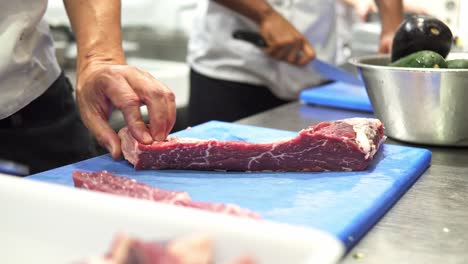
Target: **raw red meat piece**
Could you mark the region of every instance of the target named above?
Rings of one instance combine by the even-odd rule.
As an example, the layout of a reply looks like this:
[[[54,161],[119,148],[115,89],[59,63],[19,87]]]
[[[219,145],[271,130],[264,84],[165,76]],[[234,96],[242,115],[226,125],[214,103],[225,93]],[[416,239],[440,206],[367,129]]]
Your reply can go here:
[[[215,212],[251,218],[261,218],[258,214],[242,208],[236,205],[231,204],[213,203],[192,201],[188,193],[182,192],[162,190],[126,177],[118,176],[105,171],[92,172],[80,171],[73,171],[73,179],[75,187],[124,196],[160,202],[199,209]]]
[[[125,235],[121,234],[114,239],[110,251],[106,255],[104,259],[112,263],[119,264],[142,263],[140,264],[163,263],[167,264],[174,263],[179,263],[177,257],[170,253],[168,249],[161,243],[153,242],[148,242],[131,238]]]
[[[295,138],[267,143],[252,143],[236,141],[201,140],[197,139],[172,137],[162,142],[154,142],[150,145],[141,144],[134,139],[126,126],[119,131],[124,157],[137,169],[176,169],[211,170],[242,171],[342,171],[365,170],[384,140],[384,126],[380,120],[367,118],[351,118],[330,122],[323,122],[317,125],[301,130]]]
[[[79,171],[73,171],[73,177],[74,183],[76,187],[97,191],[142,199],[170,203],[174,204],[180,201],[190,201],[191,199],[188,193],[184,192],[170,191],[155,188],[146,184],[138,182],[136,180],[111,174],[106,171],[91,172]]]
[[[108,253],[103,257],[98,257],[90,259],[84,262],[86,264],[209,264],[214,263],[214,248],[213,241],[208,237],[201,235],[181,238],[169,241],[164,243],[160,242],[148,242],[122,234],[119,234],[114,240]],[[252,257],[247,255],[237,258],[229,264],[254,264],[255,262]]]

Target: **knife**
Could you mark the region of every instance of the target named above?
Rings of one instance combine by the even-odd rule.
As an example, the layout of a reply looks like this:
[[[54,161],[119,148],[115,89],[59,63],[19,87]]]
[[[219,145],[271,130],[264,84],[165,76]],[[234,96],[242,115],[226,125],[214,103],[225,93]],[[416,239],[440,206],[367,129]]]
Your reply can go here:
[[[340,68],[318,59],[316,58],[309,62],[307,66],[327,79],[335,81],[348,83],[350,84],[363,86],[362,80],[357,76]],[[243,40],[251,43],[258,47],[262,48],[266,48],[269,46],[259,33],[253,31],[237,30],[231,35],[236,39]]]

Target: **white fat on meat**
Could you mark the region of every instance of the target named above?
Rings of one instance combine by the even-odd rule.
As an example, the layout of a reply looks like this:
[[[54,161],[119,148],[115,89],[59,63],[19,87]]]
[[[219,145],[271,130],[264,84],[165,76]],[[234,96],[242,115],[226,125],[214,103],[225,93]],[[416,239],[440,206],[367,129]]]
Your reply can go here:
[[[342,121],[353,126],[353,129],[356,134],[356,141],[359,146],[366,154],[365,159],[374,156],[378,149],[375,143],[374,145],[373,139],[376,135],[378,126],[379,128],[382,124],[381,121],[377,119],[361,118],[349,118]]]

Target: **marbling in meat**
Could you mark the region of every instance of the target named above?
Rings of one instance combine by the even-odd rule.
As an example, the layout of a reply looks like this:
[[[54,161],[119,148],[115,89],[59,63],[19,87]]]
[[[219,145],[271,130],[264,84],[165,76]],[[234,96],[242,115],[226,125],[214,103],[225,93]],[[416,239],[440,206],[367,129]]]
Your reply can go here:
[[[150,145],[141,144],[134,139],[127,127],[119,131],[124,157],[137,169],[177,169],[200,170],[251,171],[353,171],[366,169],[385,138],[384,133],[384,126],[380,120],[368,118],[351,118],[329,122],[323,122],[300,131],[296,138],[275,141],[270,143],[252,143],[237,141],[199,140],[201,139],[171,137],[162,142],[154,142]]]
[[[73,180],[76,187],[85,189],[135,198],[160,202],[199,209],[215,212],[238,216],[252,218],[260,218],[259,215],[246,209],[240,208],[239,206],[231,204],[216,203],[193,201],[187,192],[183,192],[162,190],[126,177],[118,176],[105,171],[92,172],[82,171],[73,171]]]

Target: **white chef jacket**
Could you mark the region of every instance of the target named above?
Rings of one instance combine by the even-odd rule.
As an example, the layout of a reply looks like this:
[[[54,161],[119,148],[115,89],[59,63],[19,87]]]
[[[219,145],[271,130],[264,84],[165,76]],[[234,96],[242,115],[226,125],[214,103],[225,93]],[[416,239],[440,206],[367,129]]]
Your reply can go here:
[[[232,32],[239,29],[258,31],[258,26],[247,18],[213,1],[200,1],[191,34],[188,49],[188,62],[194,70],[209,77],[231,81],[268,86],[275,95],[284,99],[297,99],[301,90],[318,84],[324,80],[317,73],[306,67],[299,67],[273,59],[255,46],[249,43],[232,38]],[[315,49],[318,58],[335,64],[335,56],[337,43],[335,29],[335,1],[323,0],[269,0],[270,4],[278,11],[306,37]]]
[[[57,62],[54,51],[53,43],[47,23],[42,19],[47,7],[47,0],[0,0],[0,41],[1,45],[0,52],[0,120],[13,114],[31,102],[45,92],[48,87],[57,79],[60,73],[60,68]]]

